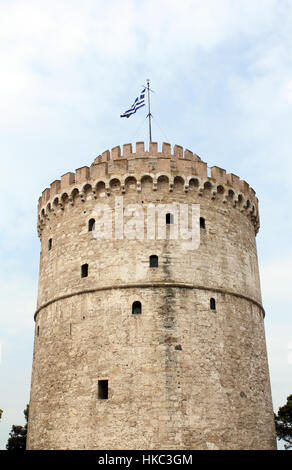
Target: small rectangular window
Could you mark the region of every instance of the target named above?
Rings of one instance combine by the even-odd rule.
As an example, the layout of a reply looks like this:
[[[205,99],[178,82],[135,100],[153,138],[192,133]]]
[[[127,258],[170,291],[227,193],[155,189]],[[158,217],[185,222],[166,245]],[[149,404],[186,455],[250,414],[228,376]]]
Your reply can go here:
[[[167,213],[166,216],[166,224],[169,225],[174,223],[173,220],[173,214],[169,213]]]
[[[81,276],[82,278],[87,277],[88,277],[88,264],[85,264],[81,266]]]
[[[212,310],[216,310],[216,302],[214,298],[211,298],[210,301],[210,309]]]
[[[149,263],[150,267],[156,268],[157,266],[158,268],[158,256],[154,255],[151,255],[149,259]]]
[[[99,380],[98,383],[98,398],[101,399],[108,399],[108,380]]]
[[[141,314],[142,312],[142,307],[141,302],[137,301],[135,301],[132,305],[132,314]]]

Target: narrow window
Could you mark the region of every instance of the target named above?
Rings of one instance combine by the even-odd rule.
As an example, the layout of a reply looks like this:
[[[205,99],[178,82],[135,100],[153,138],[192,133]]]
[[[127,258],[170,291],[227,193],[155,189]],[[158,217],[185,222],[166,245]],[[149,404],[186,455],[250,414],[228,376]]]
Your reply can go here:
[[[52,247],[52,239],[51,237],[48,241],[48,250],[50,251]]]
[[[149,259],[149,263],[150,267],[156,268],[157,266],[158,268],[158,256],[154,255],[151,255]]]
[[[205,228],[205,219],[202,217],[200,217],[200,228],[206,229]]]
[[[85,264],[81,266],[81,278],[88,277],[88,264]]]
[[[94,231],[95,229],[95,218],[94,220],[93,218],[89,220],[88,225],[88,232]]]
[[[99,380],[98,383],[98,398],[101,399],[108,399],[108,380]]]
[[[37,336],[39,336],[39,324],[37,327]]]
[[[166,216],[166,224],[168,225],[173,224],[173,214],[169,213],[167,213]]]
[[[210,309],[212,310],[216,310],[216,302],[214,298],[210,298]]]
[[[142,312],[142,307],[141,302],[137,301],[135,301],[132,305],[132,314],[141,314]]]

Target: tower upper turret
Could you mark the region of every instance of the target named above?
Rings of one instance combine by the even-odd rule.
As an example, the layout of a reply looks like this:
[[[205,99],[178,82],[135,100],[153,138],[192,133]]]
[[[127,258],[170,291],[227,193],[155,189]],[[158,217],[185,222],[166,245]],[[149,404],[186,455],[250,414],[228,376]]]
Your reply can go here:
[[[192,183],[200,196],[207,189],[211,198],[221,197],[223,204],[230,200],[234,206],[251,218],[256,234],[259,228],[258,200],[253,189],[243,180],[231,173],[226,174],[226,170],[215,166],[211,167],[209,174],[206,162],[202,161],[200,157],[189,150],[175,144],[172,152],[170,143],[163,143],[161,151],[158,151],[158,143],[151,142],[149,151],[145,151],[144,142],[136,142],[136,152],[133,152],[132,144],[124,144],[122,150],[120,146],[114,147],[111,151],[107,150],[97,157],[90,167],[85,166],[77,169],[75,173],[69,172],[62,176],[60,180],[55,180],[49,187],[44,190],[39,200],[38,230],[40,235],[49,212],[59,209],[63,210],[65,203],[74,204],[74,199],[78,197],[84,200],[84,193],[91,191],[95,199],[99,186],[104,183],[106,195],[111,194],[113,181],[118,180],[121,187],[121,192],[125,194],[125,186],[129,178],[135,176],[137,185],[137,191],[141,191],[141,180],[147,176],[152,178],[153,190],[157,190],[157,180],[163,175],[168,176],[169,186],[169,191],[173,191],[174,179],[180,176],[183,180],[183,191],[188,192]]]

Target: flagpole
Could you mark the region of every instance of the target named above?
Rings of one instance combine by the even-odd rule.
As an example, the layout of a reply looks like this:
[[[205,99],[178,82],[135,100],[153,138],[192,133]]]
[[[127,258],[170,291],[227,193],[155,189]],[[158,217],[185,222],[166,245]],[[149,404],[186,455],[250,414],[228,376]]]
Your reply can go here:
[[[149,150],[150,148],[150,144],[152,141],[151,124],[151,119],[152,115],[150,109],[150,89],[149,87],[150,81],[151,80],[147,79],[147,83],[148,99],[148,113],[147,117],[149,118]]]

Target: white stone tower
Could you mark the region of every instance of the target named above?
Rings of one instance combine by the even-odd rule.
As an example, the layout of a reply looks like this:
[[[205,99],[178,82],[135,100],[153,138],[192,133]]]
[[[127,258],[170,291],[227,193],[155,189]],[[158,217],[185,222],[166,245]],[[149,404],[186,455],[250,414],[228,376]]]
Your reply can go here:
[[[35,315],[35,338],[27,449],[274,449],[276,445],[264,328],[264,314],[261,297],[255,236],[259,228],[258,203],[255,193],[247,183],[217,167],[212,167],[208,177],[207,164],[190,151],[164,143],[160,152],[156,143],[151,143],[149,151],[144,151],[144,143],[138,142],[134,153],[130,144],[102,153],[91,165],[66,174],[44,191],[39,201],[38,228],[41,244],[38,303]],[[124,204],[199,204],[201,218],[200,247],[192,251],[183,250],[178,240],[97,239],[93,236],[95,204],[103,202],[111,208],[115,220],[115,196],[122,197]]]

